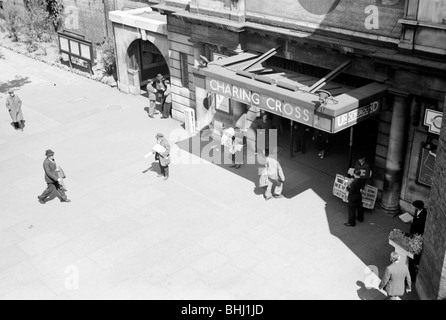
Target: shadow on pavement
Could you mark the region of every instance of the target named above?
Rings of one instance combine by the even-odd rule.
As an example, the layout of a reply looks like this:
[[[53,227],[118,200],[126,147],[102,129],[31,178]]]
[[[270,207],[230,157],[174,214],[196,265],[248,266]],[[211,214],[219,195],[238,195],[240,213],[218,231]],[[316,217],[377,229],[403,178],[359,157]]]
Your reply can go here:
[[[155,162],[152,162],[151,166],[143,171],[141,172],[144,174],[150,171],[155,172],[159,174],[161,171],[161,167],[160,169],[159,162],[157,161],[153,161]]]
[[[176,143],[179,148],[216,165],[220,167],[252,182],[253,186],[253,191],[256,195],[263,196],[265,189],[259,187],[259,169],[264,167],[263,156],[259,155],[254,155],[253,152],[247,150],[246,145],[243,151],[243,162],[240,168],[231,167],[232,163],[231,154],[227,151],[225,151],[219,139],[215,139],[204,131],[203,131],[187,139],[179,141]],[[283,194],[285,198],[292,198],[298,194],[302,189],[290,188],[287,187],[287,182],[284,183]],[[279,163],[283,160],[279,154]]]
[[[13,80],[5,82],[0,82],[0,93],[5,93],[10,89],[17,89],[27,84],[32,82],[29,79],[29,77],[17,76],[15,76],[17,77]]]

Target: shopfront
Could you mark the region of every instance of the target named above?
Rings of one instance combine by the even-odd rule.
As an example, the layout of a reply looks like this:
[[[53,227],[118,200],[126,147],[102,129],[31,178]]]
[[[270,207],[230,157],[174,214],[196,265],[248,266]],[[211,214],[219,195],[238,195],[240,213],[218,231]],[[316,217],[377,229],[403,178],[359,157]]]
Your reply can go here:
[[[387,92],[387,86],[374,82],[355,88],[332,82],[328,79],[321,79],[313,76],[269,68],[265,71],[257,65],[254,72],[249,72],[247,66],[256,65],[258,55],[245,53],[211,62],[204,68],[194,68],[194,80],[198,95],[205,95],[208,106],[200,108],[197,103],[197,122],[201,128],[209,124],[223,128],[238,126],[247,132],[259,116],[265,112],[278,130],[278,145],[284,156],[294,157],[295,137],[292,124],[297,123],[304,126],[307,144],[311,144],[312,136],[316,129],[329,133],[332,158],[326,161],[327,173],[336,174],[330,170],[346,170],[360,149],[358,145],[362,144],[361,151],[365,151],[364,143],[371,142],[370,138],[365,141],[356,137],[372,126],[377,131],[376,119],[383,107],[383,102]],[[313,163],[315,158],[311,155],[312,147],[308,146],[310,153],[307,157],[300,156],[299,161]],[[248,135],[248,148],[255,149],[255,141]],[[373,160],[374,152],[368,157]],[[314,89],[318,83],[324,84]],[[374,146],[372,141],[368,149]],[[355,128],[360,128],[357,134]]]

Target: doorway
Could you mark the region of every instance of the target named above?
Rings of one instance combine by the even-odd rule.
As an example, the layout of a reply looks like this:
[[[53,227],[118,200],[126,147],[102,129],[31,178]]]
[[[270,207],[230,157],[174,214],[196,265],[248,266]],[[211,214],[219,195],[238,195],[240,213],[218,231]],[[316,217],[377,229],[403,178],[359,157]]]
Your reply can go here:
[[[278,144],[281,156],[292,159],[299,164],[303,165],[327,174],[334,177],[338,174],[346,174],[349,168],[353,166],[359,154],[364,153],[369,164],[373,169],[378,131],[378,117],[373,117],[356,124],[353,128],[353,134],[352,147],[350,151],[350,139],[351,129],[346,129],[334,134],[327,133],[328,142],[325,154],[323,158],[319,157],[319,152],[315,135],[315,128],[303,124],[294,122],[289,119],[278,116],[268,113],[273,128],[277,129]],[[298,142],[297,135],[304,136]],[[299,131],[296,131],[295,124],[299,126]]]
[[[159,73],[166,79],[170,78],[169,67],[163,55],[155,45],[149,41],[144,41],[139,39],[132,42],[127,51],[127,65],[128,69],[135,70],[138,72],[139,80],[139,86],[142,94],[146,95],[146,86],[149,79],[154,80]]]

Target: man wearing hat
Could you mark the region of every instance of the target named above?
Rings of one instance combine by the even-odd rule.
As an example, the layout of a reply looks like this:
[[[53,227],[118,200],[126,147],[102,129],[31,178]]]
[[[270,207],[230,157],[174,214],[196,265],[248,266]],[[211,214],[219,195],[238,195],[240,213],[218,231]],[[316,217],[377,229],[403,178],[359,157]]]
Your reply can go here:
[[[427,210],[426,210],[424,202],[420,200],[416,200],[412,202],[412,206],[416,209],[415,210],[409,233],[410,238],[411,237],[416,234],[423,235],[424,231],[427,214]],[[416,254],[413,259],[409,259],[409,269],[411,273],[413,279],[415,280],[417,275],[419,262],[420,262],[421,254]]]
[[[410,235],[411,236],[415,234],[423,235],[424,231],[427,213],[427,211],[425,207],[424,206],[424,202],[420,200],[416,200],[411,204],[415,207],[415,212],[412,223],[411,222],[410,233],[409,231]]]
[[[162,119],[166,119],[169,118],[172,104],[171,89],[170,81],[165,79],[164,103],[163,108],[163,114]]]
[[[359,154],[358,159],[354,165],[354,169],[360,170],[361,174],[360,175],[360,180],[361,189],[364,189],[367,182],[370,177],[370,165],[366,162],[366,158],[364,154],[363,153]]]
[[[161,145],[165,150],[165,151],[161,153],[155,152],[155,159],[159,161],[160,168],[161,170],[160,174],[158,174],[158,178],[164,176],[164,180],[167,180],[169,176],[169,167],[168,167],[170,163],[170,146],[168,142],[162,133],[157,133],[156,138],[157,144]]]
[[[51,150],[46,150],[46,158],[43,163],[43,166],[45,174],[45,180],[47,184],[47,189],[38,197],[39,203],[43,204],[57,196],[61,202],[72,202],[67,197],[63,189],[60,187],[59,183],[63,179],[59,177],[57,170],[57,166],[55,162],[54,156],[54,152]]]
[[[163,112],[164,100],[164,93],[166,89],[164,82],[164,77],[160,74],[158,74],[156,78],[156,83],[157,97],[157,101],[159,105],[160,111],[161,112]]]
[[[148,94],[149,104],[149,108],[148,115],[150,118],[154,118],[154,116],[156,105],[156,99],[157,91],[153,86],[153,81],[151,80],[149,80],[147,85],[146,88]]]
[[[347,189],[349,191],[348,196],[348,222],[344,223],[344,225],[352,227],[356,226],[356,219],[360,222],[364,222],[364,211],[362,201],[361,185],[360,176],[360,169],[355,169],[353,173],[353,179],[350,180]]]
[[[21,107],[22,106],[22,102],[20,98],[16,95],[15,94],[13,89],[9,89],[8,92],[9,96],[6,99],[6,107],[8,110],[12,119],[13,123],[12,123],[15,129],[23,131],[24,125],[24,120]]]

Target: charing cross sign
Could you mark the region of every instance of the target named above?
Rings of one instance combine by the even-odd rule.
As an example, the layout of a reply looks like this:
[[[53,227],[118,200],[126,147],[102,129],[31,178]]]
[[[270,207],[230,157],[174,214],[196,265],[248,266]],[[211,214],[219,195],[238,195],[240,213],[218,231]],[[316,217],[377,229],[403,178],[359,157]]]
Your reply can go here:
[[[206,78],[206,88],[212,92],[249,105],[255,106],[267,111],[298,122],[313,126],[314,115],[314,111],[283,100],[274,98],[266,94],[254,92],[245,88],[239,87],[235,85],[209,78]]]

